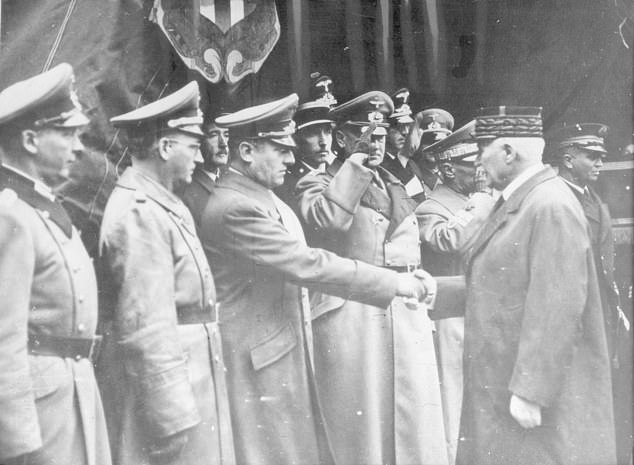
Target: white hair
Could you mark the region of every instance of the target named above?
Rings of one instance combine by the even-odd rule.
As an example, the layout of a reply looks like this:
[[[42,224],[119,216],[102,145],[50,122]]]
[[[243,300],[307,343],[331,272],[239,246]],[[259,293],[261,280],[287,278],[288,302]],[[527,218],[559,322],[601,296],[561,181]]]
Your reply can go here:
[[[522,158],[533,161],[541,161],[541,160],[545,145],[544,139],[540,137],[502,137],[495,140],[499,145],[506,144],[515,148]]]

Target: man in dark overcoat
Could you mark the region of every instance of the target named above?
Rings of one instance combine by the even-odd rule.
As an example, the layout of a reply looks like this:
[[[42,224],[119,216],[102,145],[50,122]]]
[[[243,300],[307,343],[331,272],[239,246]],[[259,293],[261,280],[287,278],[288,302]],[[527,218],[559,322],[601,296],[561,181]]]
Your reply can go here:
[[[0,297],[3,301],[0,316],[0,461],[4,464],[64,465],[109,465],[111,460],[103,408],[93,369],[93,362],[101,339],[95,335],[97,324],[97,286],[94,267],[77,231],[52,189],[68,178],[69,168],[83,148],[79,138],[79,130],[90,122],[82,112],[73,88],[73,68],[63,63],[46,72],[8,87],[0,95],[0,270]]]
[[[631,405],[632,371],[632,348],[630,323],[620,306],[620,298],[614,275],[614,239],[610,214],[607,204],[603,202],[593,185],[597,180],[607,153],[603,140],[609,131],[606,125],[594,123],[585,123],[566,126],[552,133],[549,138],[549,144],[551,148],[552,162],[558,169],[559,176],[563,179],[581,204],[590,226],[591,238],[598,278],[609,352],[611,361],[617,441],[618,463],[630,464],[632,454],[632,410],[624,407]]]
[[[228,130],[215,125],[213,117],[207,115],[207,119],[203,124],[201,128],[204,134],[201,143],[200,149],[203,161],[196,164],[190,183],[185,183],[175,186],[175,191],[190,211],[198,231],[200,224],[200,218],[208,200],[211,190],[228,163]]]
[[[503,192],[486,224],[467,251],[466,263],[467,305],[465,316],[464,375],[465,381],[457,463],[466,465],[497,464],[615,464],[612,398],[608,353],[588,226],[579,203],[562,180],[541,162],[543,147],[541,109],[532,107],[496,107],[482,109],[476,119],[475,136],[481,148],[479,162],[486,172],[491,186]]]
[[[292,119],[298,103],[297,94],[217,118],[217,124],[229,129],[230,167],[214,188],[202,219],[202,240],[217,283],[220,316],[237,460],[240,465],[275,464],[279,465],[332,463],[331,438],[326,436],[320,405],[315,393],[311,316],[306,288],[385,307],[396,296],[423,297],[434,281],[428,276],[422,281],[409,274],[372,266],[357,260],[345,259],[325,250],[310,248],[306,245],[299,221],[289,206],[273,193],[273,189],[282,185],[287,169],[294,161],[294,123]]]

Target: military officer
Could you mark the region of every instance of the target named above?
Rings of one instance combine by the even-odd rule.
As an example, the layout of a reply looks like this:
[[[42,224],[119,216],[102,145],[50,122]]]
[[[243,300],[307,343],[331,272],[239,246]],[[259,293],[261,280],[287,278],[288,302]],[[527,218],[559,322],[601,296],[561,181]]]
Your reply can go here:
[[[210,193],[215,183],[221,175],[228,163],[228,130],[215,124],[213,115],[207,115],[202,127],[204,136],[201,140],[200,149],[203,161],[196,164],[190,183],[184,183],[174,188],[177,194],[190,211],[198,229],[200,225],[200,219]]]
[[[241,464],[319,464],[332,462],[330,443],[334,438],[326,436],[319,402],[315,392],[315,379],[313,370],[311,317],[305,287],[373,305],[386,306],[397,295],[422,297],[433,283],[428,274],[422,282],[408,274],[372,266],[357,260],[345,259],[325,250],[310,248],[306,245],[299,221],[291,209],[273,193],[273,189],[283,184],[287,169],[294,161],[293,118],[298,102],[297,94],[246,109],[216,119],[217,124],[229,128],[230,167],[214,188],[202,219],[202,240],[216,279],[220,308],[236,448],[237,462]]]
[[[611,218],[608,207],[599,196],[593,186],[598,177],[607,153],[604,142],[609,129],[604,124],[584,123],[567,126],[553,132],[549,138],[549,144],[552,148],[552,163],[558,167],[559,175],[580,202],[590,226],[591,238],[598,278],[609,352],[612,363],[612,369],[615,415],[619,459],[618,463],[629,463],[632,451],[631,426],[632,415],[630,410],[622,407],[631,404],[631,358],[631,347],[624,347],[631,338],[630,323],[620,307],[620,298],[618,288],[614,279],[614,241]]]
[[[64,62],[44,73],[12,85],[0,93],[0,273],[0,295],[3,301],[0,322],[0,461],[6,464],[40,464],[99,465],[111,463],[105,419],[92,364],[101,340],[95,333],[97,322],[97,287],[94,269],[77,231],[52,190],[66,178],[77,153],[83,148],[77,134],[89,121],[82,111],[73,88],[73,68]]]
[[[126,131],[133,164],[122,174],[107,203],[101,228],[100,249],[104,271],[103,288],[112,297],[108,351],[104,356],[106,382],[103,387],[111,403],[108,407],[114,453],[119,464],[235,464],[233,445],[217,316],[217,304],[214,282],[190,212],[172,191],[179,182],[191,182],[196,162],[202,162],[200,154],[202,116],[198,108],[199,95],[198,84],[192,82],[168,96],[130,112],[111,119],[112,125]]]
[[[423,181],[428,191],[435,189],[442,181],[442,176],[437,166],[433,155],[424,151],[427,147],[451,134],[454,126],[454,118],[448,111],[438,108],[432,108],[421,111],[415,115],[415,122],[410,132],[409,145],[414,152],[413,159],[418,165],[421,170],[423,177]]]
[[[565,183],[541,163],[543,147],[541,108],[503,106],[482,109],[476,118],[475,135],[481,150],[478,159],[491,185],[502,193],[491,215],[466,252],[467,307],[465,313],[464,390],[457,463],[473,465],[488,464],[614,464],[616,459],[608,351],[587,223],[581,206]]]
[[[315,363],[318,390],[337,464],[442,464],[447,462],[438,377],[432,334],[432,325],[425,311],[407,310],[399,298],[385,305],[326,297],[313,312]],[[301,214],[308,228],[316,233],[311,239],[346,257],[396,271],[420,268],[419,232],[414,210],[416,203],[408,196],[402,183],[382,167],[388,124],[386,120],[395,111],[390,96],[373,90],[332,109],[331,114],[338,122],[334,135],[344,161],[338,170],[329,167],[325,172],[309,174],[300,180],[296,188]],[[365,151],[359,148],[358,139],[365,136],[369,140]]]
[[[290,206],[295,209],[297,204],[294,193],[295,187],[299,179],[310,172],[317,170],[323,170],[328,166],[337,161],[332,149],[332,133],[334,122],[327,112],[338,102],[331,92],[332,80],[327,76],[316,73],[312,88],[313,100],[300,104],[294,117],[296,132],[294,136],[297,146],[295,153],[296,157],[295,163],[289,168],[284,180],[284,184],[275,190],[276,194]]]
[[[413,152],[406,143],[414,121],[411,116],[412,112],[407,102],[410,94],[408,89],[404,88],[396,92],[391,97],[396,108],[388,120],[389,124],[385,155],[382,166],[402,182],[409,196],[419,204],[425,199],[426,195],[422,181],[422,173],[417,165],[411,159]]]
[[[444,138],[428,147],[428,152],[434,155],[444,180],[416,210],[421,235],[423,260],[427,269],[435,276],[464,275],[462,255],[471,240],[483,225],[494,204],[493,196],[475,191],[475,159],[478,153],[478,147],[471,134],[475,126],[474,120]],[[464,305],[460,304],[439,316],[437,312],[432,312],[432,318],[440,317],[435,321],[445,428],[448,445],[449,464],[454,464],[457,448],[463,383],[462,362],[464,335]]]

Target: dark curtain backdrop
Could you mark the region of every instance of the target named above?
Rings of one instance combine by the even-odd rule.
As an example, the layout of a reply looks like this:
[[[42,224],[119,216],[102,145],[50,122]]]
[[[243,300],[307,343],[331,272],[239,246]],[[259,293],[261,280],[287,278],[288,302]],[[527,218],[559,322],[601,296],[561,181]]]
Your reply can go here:
[[[543,105],[546,128],[578,121],[606,122],[612,130],[608,143],[613,156],[618,157],[632,140],[632,58],[634,13],[631,0],[276,0],[281,28],[281,38],[257,75],[250,75],[232,88],[224,83],[213,85],[185,67],[155,24],[148,20],[153,0],[5,0],[1,2],[0,88],[41,71],[45,65],[67,61],[75,67],[80,99],[90,109],[94,123],[84,136],[91,149],[76,166],[74,177],[63,189],[79,224],[84,226],[85,234],[95,235],[101,209],[114,179],[115,167],[126,165],[125,147],[107,123],[107,118],[153,100],[196,78],[202,86],[204,108],[214,112],[225,111],[283,96],[295,91],[306,97],[310,73],[316,70],[333,78],[335,94],[340,102],[369,89],[379,89],[391,92],[405,85],[411,89],[413,110],[439,105],[455,115],[458,126],[470,120],[479,106],[504,104]]]

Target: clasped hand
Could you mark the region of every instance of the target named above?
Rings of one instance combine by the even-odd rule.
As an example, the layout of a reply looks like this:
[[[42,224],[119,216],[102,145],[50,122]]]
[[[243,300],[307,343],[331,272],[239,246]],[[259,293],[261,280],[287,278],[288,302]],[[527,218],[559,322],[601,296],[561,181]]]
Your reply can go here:
[[[399,273],[398,278],[397,295],[405,298],[407,307],[411,309],[417,309],[419,301],[430,305],[435,296],[437,287],[436,281],[429,273],[419,268],[412,273]]]

